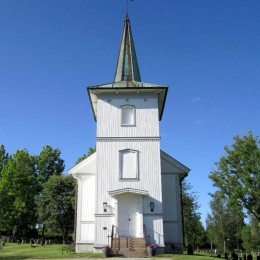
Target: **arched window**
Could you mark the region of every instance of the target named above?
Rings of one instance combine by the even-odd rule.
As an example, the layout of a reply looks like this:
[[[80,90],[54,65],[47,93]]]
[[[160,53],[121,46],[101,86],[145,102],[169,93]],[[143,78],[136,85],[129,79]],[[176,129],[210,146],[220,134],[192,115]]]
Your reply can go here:
[[[126,105],[121,107],[121,125],[126,126],[131,126],[135,125],[135,108],[134,106]]]
[[[127,149],[119,151],[120,160],[120,179],[138,179],[139,176],[138,171],[138,151],[129,149]]]

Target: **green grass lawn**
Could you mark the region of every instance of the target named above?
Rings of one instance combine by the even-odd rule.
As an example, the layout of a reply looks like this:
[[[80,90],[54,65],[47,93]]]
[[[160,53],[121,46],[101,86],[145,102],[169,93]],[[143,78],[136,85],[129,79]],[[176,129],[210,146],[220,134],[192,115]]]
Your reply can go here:
[[[64,245],[53,245],[43,246],[31,247],[30,244],[24,244],[20,245],[13,243],[6,243],[6,244],[3,250],[0,250],[0,259],[7,259],[5,260],[14,259],[18,260],[27,259],[53,259],[84,258],[84,259],[91,258],[101,258],[103,254],[85,253],[79,254],[71,253],[71,254],[64,250],[62,255],[62,248],[64,248]],[[162,259],[185,260],[215,260],[220,259],[211,256],[195,255],[190,256],[186,255],[172,255],[168,254],[166,255],[162,255],[151,258],[153,259],[164,260]]]
[[[77,258],[99,258],[103,256],[101,254],[85,253],[79,254],[71,253],[71,254],[64,250],[62,255],[62,248],[64,248],[64,245],[53,245],[43,246],[31,247],[30,244],[24,244],[20,245],[13,243],[6,243],[6,244],[3,250],[0,250],[0,259],[7,259],[5,260],[12,259],[46,259],[56,259]]]

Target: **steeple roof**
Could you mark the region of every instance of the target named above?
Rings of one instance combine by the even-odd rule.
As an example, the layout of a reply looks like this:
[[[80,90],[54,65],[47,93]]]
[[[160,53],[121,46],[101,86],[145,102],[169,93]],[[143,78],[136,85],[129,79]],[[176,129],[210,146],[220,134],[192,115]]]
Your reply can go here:
[[[115,76],[115,82],[124,81],[136,81],[141,82],[141,80],[137,59],[131,30],[130,21],[127,13],[126,15],[124,25],[123,33],[121,43],[118,59],[116,71]]]
[[[110,83],[88,87],[88,92],[94,116],[95,120],[97,119],[98,100],[100,95],[154,95],[158,96],[158,112],[159,120],[163,119],[162,118],[165,103],[168,89],[168,87],[155,84],[147,83],[141,81],[135,49],[132,35],[131,31],[130,22],[127,14],[126,13],[123,32],[117,65],[114,82]]]

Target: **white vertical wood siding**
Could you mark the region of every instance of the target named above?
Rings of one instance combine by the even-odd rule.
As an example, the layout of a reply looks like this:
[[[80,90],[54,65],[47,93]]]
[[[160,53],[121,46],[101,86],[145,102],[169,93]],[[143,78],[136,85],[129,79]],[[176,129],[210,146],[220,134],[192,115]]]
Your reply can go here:
[[[95,199],[95,180],[96,176],[91,175],[89,176],[83,176],[82,179],[82,195],[81,214],[81,221],[93,221],[95,220],[94,216],[95,212],[95,205],[93,202]]]
[[[95,190],[96,176],[94,175],[80,174],[80,177],[78,179],[78,191],[77,214],[77,225],[76,238],[76,242],[79,243],[88,242],[86,243],[94,242],[95,216],[94,218],[95,210],[95,204],[92,202],[95,201]]]
[[[183,243],[182,238],[182,232],[180,223],[176,222],[164,222],[164,231],[165,243],[178,243],[182,244]]]
[[[96,236],[95,241],[96,241],[95,245],[98,246],[110,245],[110,238],[107,237],[110,236],[112,231],[112,224],[114,224],[114,218],[113,218],[109,216],[97,216],[96,219]]]
[[[147,235],[149,235],[150,243],[156,244],[163,247],[164,245],[164,240],[163,225],[163,221],[161,216],[154,215],[145,215],[144,217],[144,221]]]
[[[116,213],[116,208],[115,201],[109,194],[110,191],[126,188],[138,189],[148,191],[149,196],[143,196],[143,213],[151,214],[156,216],[152,223],[154,231],[150,235],[152,239],[155,239],[156,244],[164,246],[163,237],[162,202],[161,181],[160,153],[159,146],[159,140],[138,140],[111,141],[107,140],[98,141],[97,144],[98,161],[97,170],[98,175],[97,182],[97,198],[96,213],[103,214],[103,202],[107,202],[109,207],[113,210],[109,213]],[[119,157],[120,159],[119,151],[124,149],[131,149],[139,151],[139,179],[135,180],[120,180],[119,163]],[[109,225],[108,228],[112,227],[111,221],[116,221],[117,215],[113,218],[109,217],[97,217],[97,223],[96,244],[99,244],[105,240],[105,233],[102,228],[98,228],[99,222],[106,220],[106,225]],[[150,210],[150,202],[153,201],[156,205],[152,214]],[[144,224],[146,225],[146,220],[144,220]]]
[[[179,194],[177,194],[176,188],[176,182],[178,183],[176,179],[176,175],[162,175],[162,195],[164,208],[163,209],[163,217],[164,221],[178,221],[179,212],[179,208],[177,204],[178,199],[176,199]]]
[[[81,223],[80,226],[81,233],[80,234],[80,241],[81,243],[83,242],[88,243],[90,243],[88,242],[93,243],[94,239],[94,223]]]
[[[98,122],[97,127],[97,137],[142,137],[159,136],[158,111],[158,103],[156,95],[146,95],[126,96],[126,98],[122,98],[122,96],[113,96],[100,96],[98,101],[97,118]],[[121,105],[131,105],[135,107],[136,117],[136,126],[121,126]]]
[[[112,198],[107,191],[111,191],[126,188],[130,188],[148,191],[149,195],[155,203],[155,213],[162,213],[162,204],[161,181],[160,156],[159,141],[153,140],[149,141],[145,140],[139,140],[129,141],[131,140],[119,142],[111,141],[98,141],[97,144],[98,160],[97,171],[98,175],[97,184],[97,197],[98,195],[97,213],[103,213],[103,206],[102,202],[112,203]],[[139,151],[139,179],[135,180],[120,180],[119,165],[119,151],[127,148]],[[144,211],[150,211],[149,207],[144,207]]]
[[[183,240],[182,239],[182,231],[180,227],[182,226],[181,211],[180,193],[179,184],[179,174],[175,173],[169,174],[162,174],[162,183],[163,213],[163,217],[164,233],[165,243],[175,243],[182,244]]]
[[[143,213],[151,217],[144,217],[144,225],[148,221],[152,232],[151,236],[157,244],[164,246],[163,235],[162,204],[161,177],[160,146],[159,131],[158,106],[158,99],[157,95],[124,95],[99,96],[97,114],[97,169],[96,194],[97,198],[96,203],[96,227],[95,244],[98,245],[105,243],[113,222],[117,222],[117,199],[120,195],[114,197],[109,196],[109,192],[126,188],[148,191],[148,196],[143,196]],[[120,151],[125,149],[135,150],[138,151],[138,178],[130,180],[124,179],[120,179]],[[130,105],[135,107],[135,126],[121,126],[121,106]],[[109,210],[106,214],[103,211],[103,202],[107,202]],[[149,204],[152,200],[155,204],[154,212],[151,213]],[[102,228],[107,226],[107,231]]]

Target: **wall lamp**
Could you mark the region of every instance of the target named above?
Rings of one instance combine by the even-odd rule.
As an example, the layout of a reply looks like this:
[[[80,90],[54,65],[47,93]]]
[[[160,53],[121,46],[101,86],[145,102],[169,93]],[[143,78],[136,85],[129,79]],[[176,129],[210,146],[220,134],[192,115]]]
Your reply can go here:
[[[107,212],[107,202],[103,202],[103,208],[104,212]]]
[[[152,213],[154,210],[154,202],[150,202],[150,209]]]

